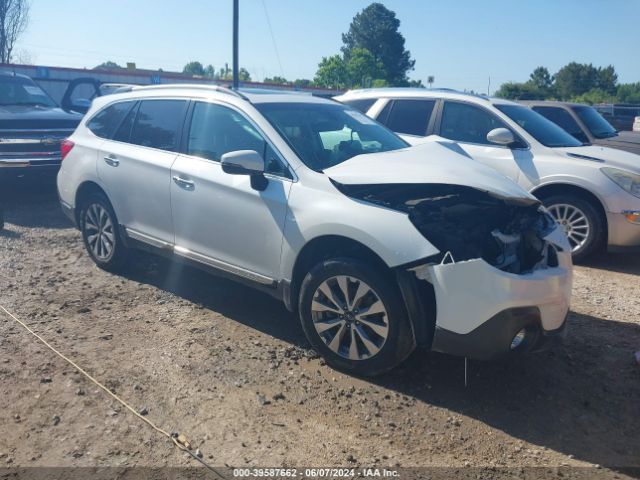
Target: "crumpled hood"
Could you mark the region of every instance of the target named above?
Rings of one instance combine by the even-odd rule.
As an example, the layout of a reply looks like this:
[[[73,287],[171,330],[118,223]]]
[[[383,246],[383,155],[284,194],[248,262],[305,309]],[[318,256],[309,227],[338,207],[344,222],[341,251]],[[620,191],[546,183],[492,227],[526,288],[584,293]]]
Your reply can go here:
[[[554,151],[561,152],[565,152],[574,155],[577,160],[583,160],[590,161],[588,159],[601,160],[603,166],[610,166],[625,169],[640,174],[640,155],[617,149],[596,145],[587,145],[589,146],[574,147],[554,148]],[[568,158],[573,158],[570,154]]]
[[[325,174],[332,180],[345,185],[386,184],[443,184],[467,186],[500,197],[518,199],[537,200],[513,181],[494,170],[470,159],[455,142],[430,141],[426,143],[395,151],[358,155],[342,163],[324,170]]]

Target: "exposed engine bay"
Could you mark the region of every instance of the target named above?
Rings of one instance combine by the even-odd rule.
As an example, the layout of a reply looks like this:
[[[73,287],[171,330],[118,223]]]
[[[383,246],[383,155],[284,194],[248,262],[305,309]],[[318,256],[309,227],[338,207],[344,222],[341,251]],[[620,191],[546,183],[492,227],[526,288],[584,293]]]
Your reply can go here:
[[[441,252],[433,262],[461,261],[481,258],[491,265],[505,272],[523,274],[541,268],[558,266],[555,247],[543,239],[557,226],[552,217],[541,208],[540,202],[530,199],[501,198],[471,187],[446,184],[396,184],[346,185],[333,181],[337,188],[347,196],[364,201],[407,213],[410,220],[423,236]]]

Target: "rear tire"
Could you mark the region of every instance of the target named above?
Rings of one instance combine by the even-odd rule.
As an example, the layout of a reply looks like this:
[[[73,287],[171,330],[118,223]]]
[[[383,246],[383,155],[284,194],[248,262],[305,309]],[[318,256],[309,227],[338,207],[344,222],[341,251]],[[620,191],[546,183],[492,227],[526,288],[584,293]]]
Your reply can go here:
[[[564,228],[572,248],[572,255],[574,262],[583,260],[596,252],[603,247],[606,239],[605,221],[592,203],[575,194],[556,195],[543,199],[543,203],[562,228]]]
[[[82,203],[80,210],[79,223],[85,247],[89,255],[99,268],[111,272],[122,271],[127,261],[128,251],[121,236],[117,218],[109,201],[105,195],[98,193],[94,193],[87,197]]]
[[[361,261],[347,258],[337,258],[320,262],[309,271],[301,284],[298,310],[303,329],[310,343],[325,359],[328,364],[337,369],[363,376],[379,375],[395,367],[407,358],[415,348],[416,344],[403,300],[397,286],[378,271]]]

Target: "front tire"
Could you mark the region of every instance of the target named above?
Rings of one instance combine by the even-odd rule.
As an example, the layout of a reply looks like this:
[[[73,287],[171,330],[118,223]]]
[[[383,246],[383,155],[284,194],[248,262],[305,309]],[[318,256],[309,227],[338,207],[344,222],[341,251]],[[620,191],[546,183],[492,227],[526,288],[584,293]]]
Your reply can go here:
[[[552,196],[542,200],[545,206],[561,227],[565,230],[572,249],[572,257],[575,262],[583,260],[597,251],[603,246],[606,239],[605,222],[598,210],[588,201],[577,195],[568,194]]]
[[[89,255],[99,268],[112,272],[121,271],[126,263],[128,252],[120,233],[117,218],[109,201],[103,194],[96,193],[91,195],[83,201],[80,211],[79,222],[85,247]]]
[[[361,261],[347,258],[338,258],[320,262],[309,271],[301,285],[298,309],[303,329],[310,343],[325,359],[330,366],[356,375],[369,376],[379,375],[395,367],[408,357],[416,345],[403,301],[397,286],[376,270]]]

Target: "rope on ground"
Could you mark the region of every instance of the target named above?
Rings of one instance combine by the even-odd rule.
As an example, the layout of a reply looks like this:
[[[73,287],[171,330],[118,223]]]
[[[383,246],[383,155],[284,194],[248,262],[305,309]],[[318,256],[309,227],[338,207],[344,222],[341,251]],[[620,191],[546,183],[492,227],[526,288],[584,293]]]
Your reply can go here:
[[[72,360],[68,358],[35,332],[25,323],[19,319],[5,308],[4,306],[0,305],[0,309],[8,316],[19,324],[48,348],[72,366],[92,382],[125,407],[139,419],[149,425],[152,429],[170,439],[176,447],[182,451],[187,453],[193,458],[221,479],[224,480],[224,476],[191,451],[191,446],[186,437],[182,434],[172,434],[155,425],[152,421],[143,416],[139,413],[125,401],[119,397]]]

